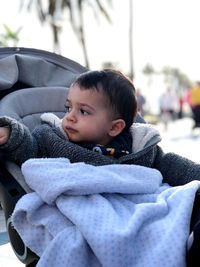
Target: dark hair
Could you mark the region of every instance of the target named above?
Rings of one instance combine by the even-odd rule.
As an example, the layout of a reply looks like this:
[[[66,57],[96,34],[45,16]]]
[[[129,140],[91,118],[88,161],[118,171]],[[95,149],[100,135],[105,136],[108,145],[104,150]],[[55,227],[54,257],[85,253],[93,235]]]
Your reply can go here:
[[[126,125],[124,130],[128,130],[134,121],[137,113],[137,102],[135,94],[135,89],[133,84],[131,80],[126,76],[119,71],[110,69],[106,69],[99,71],[89,71],[80,75],[74,83],[79,85],[81,89],[85,90],[86,89],[93,89],[99,91],[103,91],[108,98],[109,103],[108,103],[111,108],[115,114],[125,121]]]

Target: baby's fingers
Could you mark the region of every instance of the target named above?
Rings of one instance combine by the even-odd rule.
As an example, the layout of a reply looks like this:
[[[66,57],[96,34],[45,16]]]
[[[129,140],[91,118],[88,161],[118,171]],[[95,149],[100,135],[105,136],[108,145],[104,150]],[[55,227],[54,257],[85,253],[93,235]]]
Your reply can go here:
[[[0,145],[2,145],[6,143],[8,141],[9,137],[9,128],[5,127],[0,127]]]

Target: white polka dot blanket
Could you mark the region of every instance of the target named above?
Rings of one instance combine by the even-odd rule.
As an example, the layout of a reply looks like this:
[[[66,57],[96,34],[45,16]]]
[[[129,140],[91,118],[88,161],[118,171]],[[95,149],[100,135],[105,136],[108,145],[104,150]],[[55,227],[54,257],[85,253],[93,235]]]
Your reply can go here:
[[[162,183],[162,175],[157,170],[135,165],[110,165],[97,167],[81,163],[70,163],[68,159],[59,158],[57,159],[30,159],[23,164],[22,169],[26,182],[34,192],[25,195],[18,202],[12,216],[13,224],[28,247],[41,257],[37,266],[53,266],[57,267],[86,266],[94,267],[98,266],[113,267],[143,266],[154,267],[167,266],[182,267],[186,266],[185,259],[187,241],[189,233],[190,218],[195,194],[200,185],[199,181],[194,181],[184,186],[172,187]]]

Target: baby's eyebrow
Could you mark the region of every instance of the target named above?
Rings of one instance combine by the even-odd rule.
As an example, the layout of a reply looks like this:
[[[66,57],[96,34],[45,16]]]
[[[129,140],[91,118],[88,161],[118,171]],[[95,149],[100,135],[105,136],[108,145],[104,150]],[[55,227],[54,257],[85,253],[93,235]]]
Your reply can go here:
[[[93,111],[96,111],[94,110],[96,109],[91,106],[85,103],[80,103],[79,102],[80,106],[89,108],[90,109]]]
[[[92,110],[93,111],[95,111],[95,108],[90,105],[86,104],[88,103],[83,103],[81,102],[79,103],[75,103],[77,104],[81,107],[86,107]],[[67,98],[66,100],[66,104],[67,103],[71,105],[72,104],[71,100]]]

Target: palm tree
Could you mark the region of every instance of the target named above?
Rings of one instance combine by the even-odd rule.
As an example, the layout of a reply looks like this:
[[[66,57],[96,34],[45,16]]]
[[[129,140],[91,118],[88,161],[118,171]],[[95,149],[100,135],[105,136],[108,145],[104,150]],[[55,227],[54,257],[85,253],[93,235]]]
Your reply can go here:
[[[11,30],[7,25],[3,24],[3,25],[5,32],[1,34],[0,35],[0,46],[17,46],[17,44],[19,40],[19,34],[22,28],[22,27],[19,28],[15,31]]]
[[[155,72],[155,71],[153,67],[150,63],[147,63],[143,69],[142,71],[144,72],[142,73],[148,77],[148,85],[150,88],[152,81],[152,76]]]
[[[173,68],[169,66],[164,66],[162,72],[164,76],[166,85],[171,87],[173,83],[174,80],[176,80],[177,86],[177,88],[185,90],[191,86],[191,82],[187,75],[183,73],[177,68]]]
[[[73,30],[76,35],[82,46],[85,62],[85,66],[89,69],[89,63],[87,50],[85,37],[84,26],[83,10],[86,5],[90,6],[94,9],[98,9],[110,23],[111,22],[110,17],[106,10],[99,0],[93,1],[95,0],[48,0],[47,10],[43,5],[45,1],[41,0],[37,0],[35,1],[31,0],[27,0],[28,2],[26,7],[29,11],[34,3],[36,7],[39,19],[40,19],[41,23],[48,22],[50,25],[53,33],[54,51],[60,53],[60,41],[59,36],[60,38],[60,32],[64,24],[59,23],[60,18],[63,18],[65,10],[68,10],[70,15],[70,21]],[[21,0],[21,8],[25,7],[24,6],[24,2],[25,1]]]

